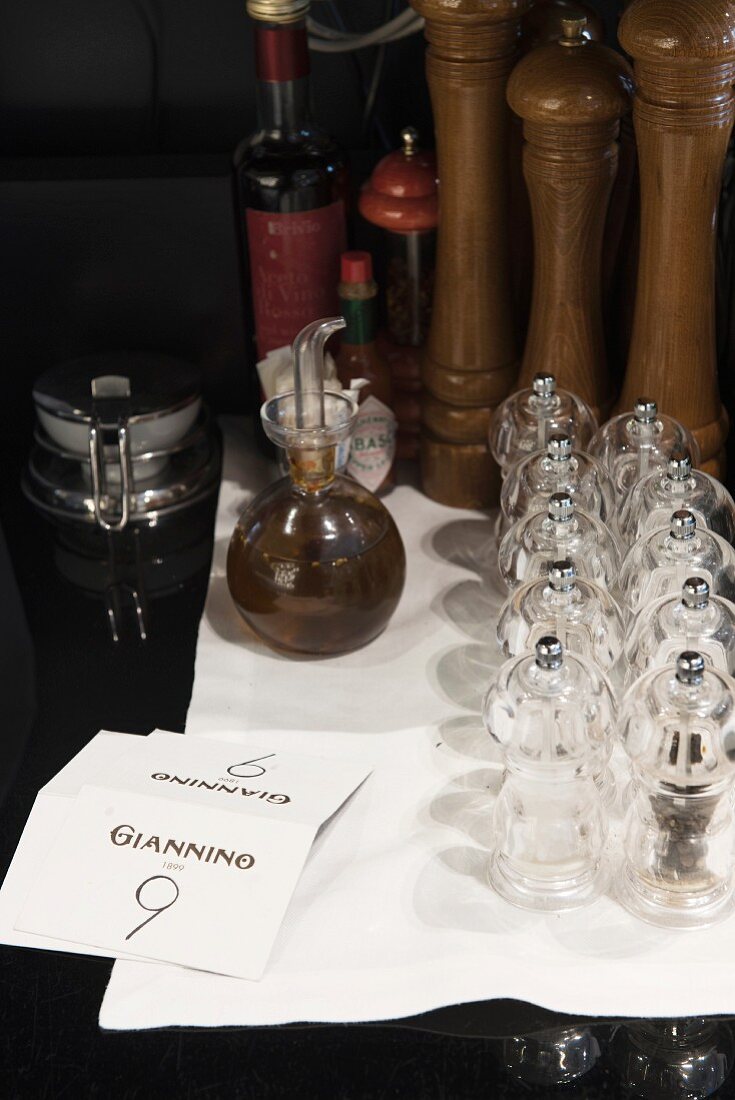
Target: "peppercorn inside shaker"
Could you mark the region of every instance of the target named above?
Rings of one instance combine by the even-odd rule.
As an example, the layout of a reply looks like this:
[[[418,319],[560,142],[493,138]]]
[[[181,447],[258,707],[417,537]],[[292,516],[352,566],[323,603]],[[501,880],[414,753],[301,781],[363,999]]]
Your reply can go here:
[[[732,913],[735,884],[735,866],[731,857],[735,838],[732,798],[735,781],[735,680],[707,666],[701,653],[688,649],[678,655],[676,662],[646,673],[626,694],[620,714],[619,734],[632,764],[634,798],[626,817],[623,866],[617,878],[619,901],[640,919],[668,928],[702,928]]]

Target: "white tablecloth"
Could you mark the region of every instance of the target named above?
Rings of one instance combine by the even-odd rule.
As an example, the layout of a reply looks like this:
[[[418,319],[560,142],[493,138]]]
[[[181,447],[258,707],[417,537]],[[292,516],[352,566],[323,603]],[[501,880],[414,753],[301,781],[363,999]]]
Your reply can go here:
[[[253,457],[242,422],[227,421],[225,429],[225,465],[210,586],[199,634],[194,686],[186,733],[238,737],[238,731],[270,731],[270,740],[284,749],[363,758],[374,766],[374,774],[340,814],[320,833],[279,935],[265,976],[258,984],[154,963],[116,962],[99,1018],[103,1028],[274,1024],[292,1021],[362,1021],[413,1015],[442,1005],[501,997],[518,998],[561,1011],[593,1015],[679,1016],[735,1012],[735,925],[732,920],[705,932],[670,934],[635,921],[609,896],[574,914],[542,915],[516,910],[493,894],[485,879],[492,838],[492,806],[501,776],[499,756],[480,721],[480,701],[500,661],[493,636],[502,594],[487,580],[494,548],[488,517],[438,506],[407,485],[399,487],[385,500],[401,530],[409,561],[404,599],[385,633],[366,649],[338,659],[295,662],[269,652],[247,635],[230,600],[225,579],[225,551],[239,511],[270,474],[265,463]],[[616,818],[612,832],[613,847],[620,827]]]

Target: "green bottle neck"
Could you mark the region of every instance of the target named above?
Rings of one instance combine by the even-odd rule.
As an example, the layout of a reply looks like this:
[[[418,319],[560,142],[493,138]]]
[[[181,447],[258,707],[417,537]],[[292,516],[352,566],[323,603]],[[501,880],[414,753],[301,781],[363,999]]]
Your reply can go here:
[[[342,314],[346,322],[346,327],[342,333],[342,342],[351,345],[365,345],[374,342],[376,333],[377,323],[376,295],[365,298],[340,298],[340,306]]]

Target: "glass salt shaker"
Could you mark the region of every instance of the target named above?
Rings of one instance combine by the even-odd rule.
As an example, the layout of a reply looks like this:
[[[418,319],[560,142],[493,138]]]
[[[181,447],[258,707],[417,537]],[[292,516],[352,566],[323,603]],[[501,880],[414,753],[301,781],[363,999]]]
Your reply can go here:
[[[735,595],[735,551],[723,538],[704,528],[698,528],[693,514],[685,508],[673,513],[668,526],[657,529],[637,541],[626,554],[620,571],[619,588],[621,602],[629,612],[636,613],[641,607],[662,596],[673,593],[678,594],[687,578],[694,575],[703,576],[713,592],[730,599]]]
[[[506,657],[513,657],[533,648],[537,640],[544,635],[553,635],[559,638],[565,650],[593,660],[606,672],[610,672],[618,660],[624,641],[624,624],[618,605],[605,589],[586,579],[577,577],[574,562],[560,559],[550,565],[547,576],[527,582],[511,593],[501,610],[497,626],[498,643]]]
[[[519,518],[545,506],[551,493],[566,492],[573,497],[575,504],[587,512],[598,517],[610,527],[614,522],[616,511],[616,498],[614,486],[607,471],[598,460],[583,452],[573,450],[571,437],[565,433],[555,433],[549,436],[545,450],[539,450],[518,461],[508,472],[501,489],[500,504],[505,521],[504,530]]]
[[[545,450],[550,435],[560,432],[568,435],[578,450],[584,450],[597,427],[595,417],[588,405],[576,395],[557,387],[555,377],[549,373],[539,373],[534,376],[531,388],[522,389],[511,395],[496,408],[491,420],[489,432],[489,444],[491,452],[504,477],[514,462],[535,451]]]
[[[539,640],[533,652],[506,662],[486,697],[483,715],[487,730],[503,749],[505,770],[494,812],[495,845],[489,872],[491,884],[504,899],[524,908],[559,912],[583,905],[597,897],[607,883],[607,867],[603,857],[607,828],[606,815],[599,786],[609,758],[616,713],[612,692],[603,673],[588,661],[564,652],[558,639],[550,635]]]
[[[674,663],[648,672],[625,694],[618,731],[632,763],[634,800],[626,816],[623,863],[618,885],[619,901],[635,915],[651,923],[673,929],[700,928],[721,919],[732,912],[735,870],[732,854],[735,837],[732,796],[735,785],[735,682],[727,675],[706,666],[703,656],[695,651],[683,651]]]
[[[670,594],[643,606],[633,621],[624,646],[627,685],[631,684],[651,668],[671,663],[683,650],[695,650],[701,654],[708,665],[730,675],[735,675],[735,607],[729,600],[710,593],[710,586],[703,577],[693,576],[686,580],[679,595]]]
[[[735,502],[721,482],[702,471],[693,469],[689,451],[673,451],[669,458],[664,472],[656,470],[638,482],[624,501],[619,515],[618,528],[621,539],[628,547],[648,532],[667,524],[673,511],[685,508],[693,513],[699,526],[707,527],[732,544],[735,539]]]
[[[530,514],[517,521],[503,537],[498,552],[498,565],[501,576],[509,588],[515,588],[524,582],[546,575],[551,562],[567,559],[572,562],[578,575],[612,589],[618,575],[620,562],[616,539],[600,519],[576,508],[572,497],[567,492],[552,494],[545,508]]]
[[[650,473],[665,469],[671,451],[681,447],[689,451],[694,465],[700,462],[700,449],[693,435],[679,421],[658,412],[657,403],[643,396],[637,400],[632,411],[621,414],[611,419],[596,432],[587,449],[606,466],[612,477],[617,492],[621,501],[635,483]]]

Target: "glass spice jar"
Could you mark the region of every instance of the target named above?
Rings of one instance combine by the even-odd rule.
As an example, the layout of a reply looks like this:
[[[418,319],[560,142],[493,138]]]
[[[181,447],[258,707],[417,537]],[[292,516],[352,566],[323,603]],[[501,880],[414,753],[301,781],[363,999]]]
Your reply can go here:
[[[421,350],[427,336],[431,315],[438,216],[436,161],[433,153],[419,148],[417,130],[407,126],[401,133],[402,148],[382,158],[360,192],[359,209],[364,219],[384,230],[386,251],[385,299],[386,325],[376,336],[379,350],[388,363],[393,377],[394,408],[398,422],[397,455],[402,458],[418,458],[420,413],[420,372]]]

